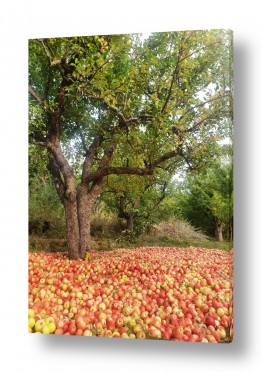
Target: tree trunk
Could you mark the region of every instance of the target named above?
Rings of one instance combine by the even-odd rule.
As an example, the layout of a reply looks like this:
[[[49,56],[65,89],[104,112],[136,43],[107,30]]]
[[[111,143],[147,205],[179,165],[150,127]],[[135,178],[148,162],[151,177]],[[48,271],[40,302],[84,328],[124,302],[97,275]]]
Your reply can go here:
[[[129,231],[133,231],[134,227],[134,217],[133,213],[127,213],[127,219],[126,217],[127,225],[127,230]]]
[[[90,226],[91,213],[92,207],[92,200],[88,197],[88,193],[87,192],[86,187],[80,186],[78,190],[78,215],[79,227],[80,241],[79,254],[80,258],[84,259],[87,251],[89,251],[91,247]]]
[[[90,195],[85,188],[80,186],[77,193],[77,197],[75,200],[71,200],[65,199],[64,202],[66,225],[66,234],[68,249],[69,259],[77,259],[79,258],[84,259],[87,251],[91,250],[91,242],[90,227],[91,213],[92,209],[95,199],[94,195]]]
[[[233,241],[233,228],[234,224],[233,223],[233,218],[230,223],[230,240]]]
[[[217,228],[217,231],[218,241],[221,242],[223,241],[223,236],[222,227],[222,223],[218,223],[216,224]]]
[[[76,197],[74,201],[65,199],[64,204],[65,211],[66,229],[66,236],[67,240],[68,250],[69,259],[78,259],[79,257],[79,226],[78,217],[77,204]]]
[[[91,236],[90,232],[91,212],[97,197],[101,189],[102,179],[100,179],[95,182],[93,182],[92,186],[88,191],[88,187],[83,183],[78,187],[77,194],[77,200],[79,231],[79,258],[84,259],[87,251],[91,250]]]

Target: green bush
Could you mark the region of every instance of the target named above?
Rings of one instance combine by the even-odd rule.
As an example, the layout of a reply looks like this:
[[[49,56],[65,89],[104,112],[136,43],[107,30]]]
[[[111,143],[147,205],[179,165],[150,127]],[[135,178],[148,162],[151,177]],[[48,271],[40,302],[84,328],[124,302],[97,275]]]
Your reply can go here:
[[[42,180],[36,179],[34,183],[30,185],[29,192],[29,235],[42,235],[50,237],[52,236],[57,238],[61,238],[65,237],[64,209],[58,196],[53,183],[49,180]]]
[[[90,228],[91,232],[91,236],[96,237],[113,238],[113,239],[120,235],[124,228],[124,226],[122,222],[113,214],[106,215],[100,214],[94,214],[91,219],[91,226]]]

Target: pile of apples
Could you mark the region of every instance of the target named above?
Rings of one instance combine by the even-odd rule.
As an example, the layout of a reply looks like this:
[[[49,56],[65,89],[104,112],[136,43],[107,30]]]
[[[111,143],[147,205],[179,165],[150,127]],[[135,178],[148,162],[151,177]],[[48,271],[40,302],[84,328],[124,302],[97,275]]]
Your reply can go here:
[[[145,339],[160,339],[176,341],[201,342],[230,342],[233,337],[233,253],[220,250],[188,247],[184,248],[143,247],[134,249],[122,249],[106,252],[90,251],[90,261],[70,261],[67,256],[60,253],[29,253],[28,273],[29,289],[28,331],[32,333],[67,335],[110,337]]]

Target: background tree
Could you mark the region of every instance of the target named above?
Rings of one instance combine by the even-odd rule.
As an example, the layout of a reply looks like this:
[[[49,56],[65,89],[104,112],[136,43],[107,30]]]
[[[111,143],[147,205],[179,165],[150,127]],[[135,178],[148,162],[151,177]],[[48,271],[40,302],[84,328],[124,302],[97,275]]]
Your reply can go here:
[[[113,175],[109,176],[104,186],[100,195],[100,199],[106,204],[109,211],[116,214],[120,220],[124,220],[125,222],[124,226],[126,231],[135,235],[139,235],[143,232],[148,231],[152,225],[158,221],[161,213],[159,207],[163,200],[169,196],[172,190],[171,175],[165,172],[159,170],[154,176],[148,176],[137,178],[136,176],[128,175],[117,176]]]
[[[188,176],[187,180],[183,186],[182,192],[180,195],[180,211],[181,215],[195,226],[200,228],[210,235],[215,235],[219,241],[223,241],[223,234],[228,240],[232,240],[233,236],[233,173],[232,164],[215,163],[212,168],[210,168],[196,175]]]
[[[152,34],[144,44],[139,35],[122,35],[29,40],[29,133],[32,146],[42,146],[46,151],[48,159],[48,168],[65,211],[66,231],[69,255],[70,259],[83,258],[90,247],[90,214],[95,201],[99,194],[105,177],[111,174],[130,174],[140,176],[149,176],[154,174],[158,167],[168,170],[178,158],[190,167],[196,167],[205,160],[205,154],[212,149],[215,142],[227,135],[232,113],[231,100],[231,35],[228,31],[213,30],[205,31],[172,32]],[[126,162],[127,156],[129,160],[128,166]]]

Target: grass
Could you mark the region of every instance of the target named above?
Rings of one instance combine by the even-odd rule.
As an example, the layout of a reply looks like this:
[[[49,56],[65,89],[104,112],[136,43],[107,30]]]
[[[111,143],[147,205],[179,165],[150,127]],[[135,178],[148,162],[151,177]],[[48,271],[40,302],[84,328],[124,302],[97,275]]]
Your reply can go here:
[[[133,248],[150,246],[167,247],[172,247],[170,246],[185,248],[190,246],[197,247],[201,247],[209,249],[220,249],[226,251],[230,251],[232,248],[232,242],[224,241],[225,242],[220,242],[213,240],[205,240],[177,239],[169,235],[162,235],[156,236],[148,235],[144,235],[132,241],[112,239],[94,238],[92,242],[92,249],[102,251],[106,251],[121,248]],[[56,239],[34,236],[30,236],[29,241],[29,251],[32,252],[42,251],[49,252],[66,252],[67,248],[66,239]]]
[[[47,252],[66,252],[67,250],[67,244],[65,239],[60,239],[50,238],[33,235],[29,237],[29,251],[33,253],[34,252],[42,251]]]
[[[151,246],[168,247],[172,246],[179,247],[183,248],[191,246],[196,247],[200,247],[212,249],[219,249],[229,251],[232,249],[232,242],[224,241],[220,242],[213,240],[200,240],[178,239],[171,237],[168,235],[154,236],[146,235],[139,238],[137,242],[131,243],[126,242],[133,247]]]

